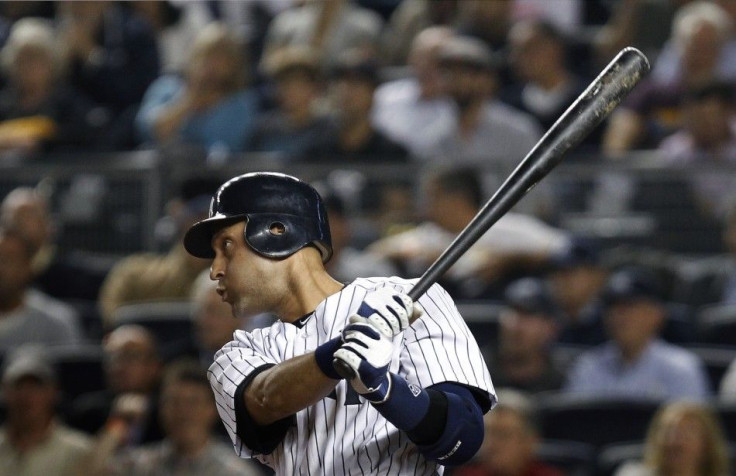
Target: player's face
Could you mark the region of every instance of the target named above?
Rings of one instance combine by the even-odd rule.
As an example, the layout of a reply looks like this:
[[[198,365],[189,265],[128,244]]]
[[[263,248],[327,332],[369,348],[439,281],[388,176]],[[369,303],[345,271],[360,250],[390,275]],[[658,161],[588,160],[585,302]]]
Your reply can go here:
[[[214,236],[212,244],[215,255],[210,272],[210,278],[218,282],[218,292],[224,301],[231,305],[234,316],[243,317],[265,312],[278,312],[282,303],[288,295],[288,287],[282,268],[282,261],[269,259],[258,255],[245,243],[244,232],[245,222],[240,222],[222,229]]]

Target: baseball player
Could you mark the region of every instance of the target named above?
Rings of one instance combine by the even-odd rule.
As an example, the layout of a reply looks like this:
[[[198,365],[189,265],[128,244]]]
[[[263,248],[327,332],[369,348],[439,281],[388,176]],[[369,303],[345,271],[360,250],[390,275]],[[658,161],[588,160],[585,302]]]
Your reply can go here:
[[[311,186],[289,175],[263,172],[238,176],[222,185],[213,198],[208,218],[192,226],[184,238],[185,248],[195,256],[213,259],[210,273],[224,301],[230,304],[236,316],[270,311],[281,318],[270,327],[249,332],[240,331],[217,353],[208,373],[221,418],[232,439],[237,455],[256,458],[282,474],[415,474],[443,474],[443,467],[465,463],[475,454],[483,439],[483,416],[497,401],[490,375],[476,343],[449,295],[436,284],[415,303],[406,295],[414,281],[397,278],[362,278],[346,284],[334,280],[323,267],[331,255],[330,231],[321,198]],[[336,360],[355,374],[349,381],[341,378],[332,365]],[[411,318],[424,314],[410,325]]]

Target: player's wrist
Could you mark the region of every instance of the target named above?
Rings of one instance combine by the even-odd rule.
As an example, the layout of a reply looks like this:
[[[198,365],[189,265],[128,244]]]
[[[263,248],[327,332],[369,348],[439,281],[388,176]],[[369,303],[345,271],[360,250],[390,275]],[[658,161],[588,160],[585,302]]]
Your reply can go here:
[[[430,397],[427,391],[407,382],[404,378],[392,373],[387,373],[390,389],[381,401],[370,401],[374,408],[396,427],[403,431],[409,431],[413,429],[423,420],[430,408]]]
[[[342,337],[337,337],[322,344],[315,349],[314,354],[315,360],[318,367],[322,373],[331,379],[338,380],[342,379],[333,366],[334,354],[340,347],[342,344]]]

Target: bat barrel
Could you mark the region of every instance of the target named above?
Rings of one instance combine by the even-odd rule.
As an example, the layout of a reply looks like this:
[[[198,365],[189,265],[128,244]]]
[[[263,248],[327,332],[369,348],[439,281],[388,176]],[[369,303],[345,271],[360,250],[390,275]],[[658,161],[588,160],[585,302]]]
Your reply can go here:
[[[569,150],[576,146],[615,109],[622,100],[647,73],[650,67],[646,56],[636,48],[628,47],[620,51],[617,55],[544,135],[468,225],[445,251],[425,272],[409,292],[411,299],[416,300],[454,264],[487,230],[516,204],[526,193],[558,164]]]

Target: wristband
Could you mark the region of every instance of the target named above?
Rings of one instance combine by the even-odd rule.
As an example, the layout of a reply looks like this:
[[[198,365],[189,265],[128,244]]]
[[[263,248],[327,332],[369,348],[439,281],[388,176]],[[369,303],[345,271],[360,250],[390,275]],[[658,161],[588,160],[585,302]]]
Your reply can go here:
[[[403,431],[408,431],[416,427],[426,416],[430,406],[430,398],[427,391],[410,384],[404,379],[392,373],[389,373],[390,385],[391,390],[386,399],[380,403],[373,403],[374,408],[397,428]]]
[[[333,355],[341,346],[343,342],[341,337],[337,337],[332,339],[317,347],[314,352],[315,360],[322,373],[328,377],[335,380],[343,379],[335,370],[333,366]]]

